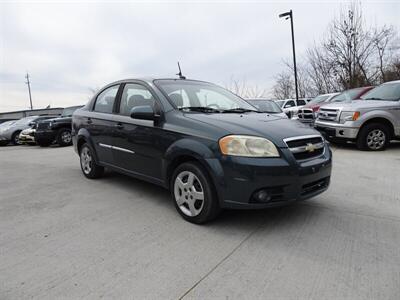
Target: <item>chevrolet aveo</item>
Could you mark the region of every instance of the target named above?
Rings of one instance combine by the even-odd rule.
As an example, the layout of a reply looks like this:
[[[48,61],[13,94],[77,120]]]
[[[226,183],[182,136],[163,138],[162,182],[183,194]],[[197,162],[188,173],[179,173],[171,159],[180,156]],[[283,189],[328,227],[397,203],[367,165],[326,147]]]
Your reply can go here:
[[[158,79],[145,78],[118,81],[105,86],[84,107],[73,114],[72,132],[75,151],[79,154],[82,173],[90,179],[101,177],[105,167],[170,189],[176,209],[184,219],[194,223],[203,223],[216,217],[221,209],[255,209],[283,205],[315,196],[326,190],[330,182],[332,155],[327,143],[317,131],[296,121],[272,114],[262,113],[239,97],[220,87],[206,82],[182,79]]]

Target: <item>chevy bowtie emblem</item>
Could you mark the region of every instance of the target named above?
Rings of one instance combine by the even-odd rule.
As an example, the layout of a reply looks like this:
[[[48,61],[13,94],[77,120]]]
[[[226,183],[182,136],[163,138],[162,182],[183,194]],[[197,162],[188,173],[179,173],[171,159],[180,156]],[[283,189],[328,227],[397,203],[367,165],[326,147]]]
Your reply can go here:
[[[308,143],[305,148],[306,151],[310,152],[314,152],[316,149],[315,145],[310,143]]]

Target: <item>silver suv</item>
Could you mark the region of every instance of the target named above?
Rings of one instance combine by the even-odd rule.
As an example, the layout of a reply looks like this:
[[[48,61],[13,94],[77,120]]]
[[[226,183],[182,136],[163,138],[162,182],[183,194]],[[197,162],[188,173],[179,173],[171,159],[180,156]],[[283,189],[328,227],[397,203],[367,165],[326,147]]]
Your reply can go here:
[[[320,109],[315,125],[317,129],[325,134],[328,139],[334,142],[349,141],[355,141],[359,150],[368,150],[375,151],[384,149],[392,139],[400,139],[400,80],[398,81],[393,81],[382,84],[369,92],[363,95],[360,100],[353,101],[346,103],[330,103]]]

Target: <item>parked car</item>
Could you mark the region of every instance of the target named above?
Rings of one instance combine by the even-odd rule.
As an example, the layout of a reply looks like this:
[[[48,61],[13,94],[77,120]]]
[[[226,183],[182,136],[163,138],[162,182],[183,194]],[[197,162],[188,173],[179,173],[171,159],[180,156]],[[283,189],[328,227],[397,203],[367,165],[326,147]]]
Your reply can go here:
[[[353,100],[358,100],[362,97],[361,96],[368,92],[374,88],[374,86],[365,86],[367,87],[362,87],[350,89],[345,91],[334,97],[329,101],[326,102],[349,102]]]
[[[305,105],[307,104],[307,102],[306,98],[299,98],[296,102],[296,99],[276,100],[276,102],[282,109],[287,115],[290,118],[295,115],[297,114],[298,110],[299,109]]]
[[[45,120],[38,123],[35,134],[36,143],[42,147],[46,147],[53,143],[56,143],[60,146],[67,146],[72,145],[71,128],[72,120],[72,116],[73,112],[84,106],[71,106],[64,109],[60,117],[52,119]]]
[[[318,131],[300,123],[262,113],[239,97],[220,87],[206,82],[182,79],[147,79],[118,80],[100,90],[87,105],[73,114],[72,129],[74,147],[80,158],[80,164],[84,176],[91,179],[101,177],[105,167],[170,189],[176,209],[184,219],[194,223],[203,223],[217,216],[221,208],[263,208],[282,205],[310,198],[328,189],[331,172],[331,151]]]
[[[21,132],[19,135],[19,143],[22,144],[35,145],[36,143],[34,135],[36,130],[34,125],[33,127],[30,127],[23,130]]]
[[[9,142],[8,140],[2,139],[1,135],[3,131],[4,130],[9,127],[14,123],[17,121],[15,120],[9,120],[11,121],[6,121],[0,124],[0,146],[4,146],[8,144]]]
[[[298,111],[294,118],[298,119],[300,122],[305,123],[312,125],[313,125],[316,117],[317,113],[321,106],[327,103],[340,94],[338,93],[330,93],[326,94],[323,94],[319,95],[311,100],[311,101],[301,108]]]
[[[391,139],[400,139],[400,81],[393,81],[382,84],[363,95],[360,100],[344,102],[331,103],[321,108],[315,123],[316,128],[325,134],[331,141],[338,142],[355,141],[359,150],[372,150],[370,151],[384,150]]]
[[[48,118],[54,118],[54,116],[30,116],[21,119],[10,124],[11,125],[5,126],[0,128],[0,145],[6,145],[11,142],[12,144],[16,145],[20,144],[19,140],[19,136],[22,130],[29,128],[33,126],[39,121]]]
[[[245,99],[245,101],[257,108],[260,111],[265,113],[272,114],[275,116],[279,116],[283,118],[288,118],[288,117],[274,100],[265,99],[261,98],[254,98],[252,99]]]

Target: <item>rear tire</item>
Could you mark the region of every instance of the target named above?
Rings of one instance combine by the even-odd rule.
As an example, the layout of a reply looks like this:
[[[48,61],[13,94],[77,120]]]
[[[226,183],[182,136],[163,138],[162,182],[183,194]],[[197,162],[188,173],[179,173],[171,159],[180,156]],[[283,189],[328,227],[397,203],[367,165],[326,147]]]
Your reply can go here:
[[[19,141],[19,135],[21,132],[22,131],[17,131],[15,132],[14,132],[11,139],[11,143],[14,145],[21,145],[21,143]]]
[[[195,162],[187,162],[178,166],[173,173],[170,184],[171,195],[178,213],[186,220],[192,223],[201,224],[210,221],[218,216],[220,209],[217,194],[210,177],[205,169],[199,164]]]
[[[57,134],[56,140],[60,147],[72,145],[72,140],[71,129],[65,128],[63,128],[59,130]]]
[[[362,127],[358,135],[357,140],[357,145],[358,149],[366,151],[380,151],[385,150],[390,141],[390,133],[388,128],[384,124],[376,123],[372,123],[366,125]]]
[[[80,161],[81,169],[85,177],[92,179],[100,178],[103,175],[104,171],[104,167],[101,166],[97,164],[94,158],[94,152],[92,148],[86,143],[81,146],[80,151]]]

